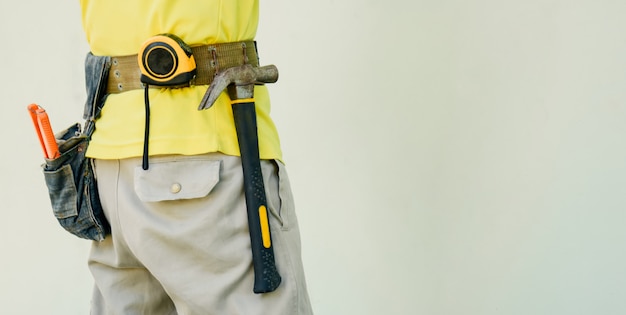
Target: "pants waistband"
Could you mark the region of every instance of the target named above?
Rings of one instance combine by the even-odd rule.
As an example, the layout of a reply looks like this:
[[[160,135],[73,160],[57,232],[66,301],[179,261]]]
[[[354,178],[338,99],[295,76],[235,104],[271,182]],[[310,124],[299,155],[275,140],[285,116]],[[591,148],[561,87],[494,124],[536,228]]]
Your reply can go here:
[[[255,41],[245,41],[241,42],[224,43],[191,47],[194,58],[196,62],[197,75],[190,83],[190,85],[209,85],[217,72],[232,67],[248,64],[255,66],[259,66],[259,63]],[[123,56],[111,57],[111,67],[108,74],[107,85],[107,94],[113,94],[138,89],[143,89],[144,85],[140,81],[141,72],[137,60],[137,55]]]

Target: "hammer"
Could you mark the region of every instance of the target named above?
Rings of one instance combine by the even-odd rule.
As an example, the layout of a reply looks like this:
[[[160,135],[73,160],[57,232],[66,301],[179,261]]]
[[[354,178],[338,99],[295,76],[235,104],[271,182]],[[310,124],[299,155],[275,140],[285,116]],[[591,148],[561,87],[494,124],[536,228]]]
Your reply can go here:
[[[253,267],[255,276],[253,293],[265,293],[274,291],[282,281],[276,267],[272,245],[265,191],[260,162],[257,126],[254,97],[254,84],[273,83],[278,80],[278,69],[273,65],[255,67],[249,64],[239,66],[229,68],[217,74],[211,83],[197,110],[209,109],[226,88],[230,97],[236,131],[239,145],[243,171],[245,196],[252,253]]]

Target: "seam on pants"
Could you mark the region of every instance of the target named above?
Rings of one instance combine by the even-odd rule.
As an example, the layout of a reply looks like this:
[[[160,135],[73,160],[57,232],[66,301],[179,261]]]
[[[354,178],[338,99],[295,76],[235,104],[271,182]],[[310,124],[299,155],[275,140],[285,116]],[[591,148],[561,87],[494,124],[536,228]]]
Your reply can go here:
[[[120,160],[115,160],[116,164],[115,175],[116,176],[115,181],[114,193],[115,203],[115,208],[110,210],[115,211],[115,215],[116,223],[118,227],[118,231],[119,236],[116,236],[122,239],[125,239],[121,224],[119,210],[120,207],[119,202],[120,202],[119,197],[119,185],[120,181],[121,165]]]
[[[288,242],[282,233],[288,232],[278,228],[279,236],[284,247],[282,251],[286,257],[287,268],[289,269],[289,273],[287,273],[291,275],[294,288],[293,286],[294,294],[294,298],[291,303],[292,305],[292,314],[298,314],[297,312],[300,299],[300,294],[298,277],[296,277],[296,270],[293,263],[292,257],[292,253],[293,249],[288,246]]]
[[[263,177],[266,193],[266,201],[272,218],[277,220],[281,229],[284,230],[286,222],[283,217],[282,213],[283,203],[283,199],[280,192],[280,183],[279,170],[275,160],[262,160],[262,169]],[[272,179],[275,179],[275,185],[272,184]],[[277,202],[274,202],[274,198],[276,198]],[[271,166],[269,170],[266,167]]]
[[[285,209],[291,205],[285,199],[284,193],[286,184],[281,175],[283,175],[279,162],[274,159],[270,159],[271,163],[275,171],[275,174],[263,174],[270,178],[276,175],[276,185],[277,191],[275,192],[278,196],[278,205],[274,205],[279,208],[274,210],[277,217],[274,217],[275,223],[279,223],[278,226],[271,224],[272,236],[275,240],[280,238],[281,249],[277,248],[274,250],[281,252],[285,263],[285,269],[289,272],[285,273],[291,276],[288,281],[294,285],[290,292],[285,291],[285,294],[293,296],[290,306],[290,314],[297,314],[300,297],[300,293],[298,279],[292,256],[293,251],[287,238],[283,233],[289,233],[289,212],[295,209]],[[268,181],[266,184],[267,199],[269,200],[271,196],[271,188]],[[278,271],[284,276],[285,272]]]
[[[282,223],[281,230],[284,231],[289,231],[291,228],[291,216],[295,209],[295,205],[293,199],[294,198],[293,193],[291,189],[291,183],[287,179],[286,171],[283,168],[280,161],[273,160],[276,167],[276,174],[278,181],[278,192],[280,204],[279,214],[283,224]],[[289,198],[285,198],[286,190],[289,190]],[[283,211],[283,208],[286,208],[289,207],[288,211]]]

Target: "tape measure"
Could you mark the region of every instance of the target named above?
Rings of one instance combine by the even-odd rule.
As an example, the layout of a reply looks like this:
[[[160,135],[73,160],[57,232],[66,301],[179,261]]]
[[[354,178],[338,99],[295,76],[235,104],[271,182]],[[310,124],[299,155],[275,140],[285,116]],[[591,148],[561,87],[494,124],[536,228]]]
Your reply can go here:
[[[160,34],[148,39],[142,46],[138,54],[138,61],[141,73],[141,82],[149,85],[166,86],[172,87],[186,85],[196,76],[196,63],[191,48],[178,37],[171,34]]]

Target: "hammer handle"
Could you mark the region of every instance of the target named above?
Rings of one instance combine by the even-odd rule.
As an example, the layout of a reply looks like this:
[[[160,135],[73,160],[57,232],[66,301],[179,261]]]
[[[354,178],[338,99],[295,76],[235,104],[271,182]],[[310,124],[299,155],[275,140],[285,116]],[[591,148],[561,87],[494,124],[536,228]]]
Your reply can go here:
[[[276,267],[269,225],[269,219],[264,185],[260,162],[255,105],[251,99],[250,102],[238,102],[232,104],[233,113],[242,162],[244,182],[244,190],[251,243],[253,266],[255,276],[253,293],[265,293],[274,291],[280,285],[281,279]]]

